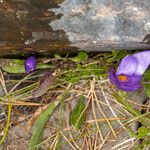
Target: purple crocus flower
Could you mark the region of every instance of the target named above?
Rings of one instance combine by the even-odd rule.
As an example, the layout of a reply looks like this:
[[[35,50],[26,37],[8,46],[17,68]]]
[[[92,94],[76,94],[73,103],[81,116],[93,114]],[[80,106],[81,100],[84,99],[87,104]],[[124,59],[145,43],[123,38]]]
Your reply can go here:
[[[148,67],[150,63],[150,50],[146,51],[145,51],[137,53],[132,55],[128,55],[124,58],[122,60],[118,67],[116,73],[114,69],[111,69],[109,73],[109,77],[112,84],[113,84],[118,88],[124,91],[131,92],[131,91],[135,91],[141,88],[142,87],[141,82],[142,76]]]
[[[25,65],[24,63],[26,73],[29,74],[30,72],[35,70],[36,68],[37,62],[35,57],[33,56],[31,56],[25,60]]]

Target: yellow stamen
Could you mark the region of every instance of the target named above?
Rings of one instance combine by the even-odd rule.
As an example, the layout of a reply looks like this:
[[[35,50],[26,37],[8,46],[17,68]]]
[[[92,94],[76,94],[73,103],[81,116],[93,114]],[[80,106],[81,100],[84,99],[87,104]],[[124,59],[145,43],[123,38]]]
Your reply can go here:
[[[24,50],[28,51],[32,49],[30,47],[26,47],[25,46]]]
[[[124,75],[119,75],[118,78],[118,80],[123,81],[127,81],[127,77]]]

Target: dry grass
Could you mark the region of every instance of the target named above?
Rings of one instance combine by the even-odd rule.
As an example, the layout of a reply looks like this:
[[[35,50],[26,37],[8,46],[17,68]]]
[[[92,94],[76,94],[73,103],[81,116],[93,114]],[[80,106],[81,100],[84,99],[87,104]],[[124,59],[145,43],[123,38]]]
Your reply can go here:
[[[126,110],[122,103],[118,102],[115,96],[114,98],[114,93],[123,99],[135,108],[141,108],[143,107],[149,110],[150,106],[142,104],[141,102],[137,102],[132,99],[128,98],[124,93],[117,90],[111,85],[104,71],[97,75],[95,71],[93,74],[87,72],[93,64],[96,65],[96,69],[100,72],[99,68],[101,69],[105,63],[100,57],[94,57],[87,60],[82,64],[83,69],[81,70],[86,73],[81,74],[78,67],[80,64],[69,61],[66,59],[54,59],[56,63],[62,61],[63,66],[69,63],[67,67],[62,67],[57,69],[57,74],[55,74],[60,76],[55,78],[55,83],[49,86],[49,89],[46,94],[37,98],[32,98],[32,92],[39,84],[39,78],[37,78],[37,74],[42,77],[43,72],[39,72],[33,73],[31,75],[23,77],[21,80],[10,80],[4,79],[4,73],[1,69],[0,74],[0,80],[3,91],[3,95],[1,97],[0,105],[2,106],[5,112],[7,112],[7,106],[10,99],[13,106],[12,109],[11,121],[9,127],[9,131],[6,138],[6,142],[2,144],[2,149],[9,147],[8,149],[12,149],[8,146],[14,145],[17,136],[13,135],[11,129],[17,126],[21,126],[21,123],[26,122],[31,123],[24,127],[29,136],[30,134],[30,130],[36,119],[36,117],[31,122],[31,118],[36,115],[39,109],[45,109],[44,107],[51,102],[56,100],[59,95],[63,93],[64,89],[68,86],[68,83],[73,82],[73,87],[69,92],[67,97],[55,110],[49,120],[45,128],[44,136],[44,140],[39,144],[43,149],[47,149],[52,150],[59,149],[88,150],[106,150],[110,149],[115,150],[125,150],[132,149],[139,144],[139,139],[135,137],[131,137],[129,133],[129,128],[133,130],[133,132],[137,132],[138,117],[134,116],[130,112]],[[79,100],[81,95],[85,96],[84,97],[84,101],[85,105],[84,109],[81,113],[86,113],[86,119],[80,130],[76,130],[69,122],[69,117],[72,111],[76,104]],[[1,134],[2,136],[5,130],[5,124],[7,123],[3,120],[1,126]],[[74,82],[69,79],[68,74],[73,73],[70,78],[75,77],[73,78],[78,80]],[[24,137],[24,135],[19,135],[23,140],[30,139],[29,137]],[[15,115],[19,118],[23,117],[21,121],[20,121],[14,117]],[[9,140],[10,134],[14,140],[13,141]],[[27,147],[26,142],[22,142],[26,148]],[[49,63],[52,60],[48,60]]]

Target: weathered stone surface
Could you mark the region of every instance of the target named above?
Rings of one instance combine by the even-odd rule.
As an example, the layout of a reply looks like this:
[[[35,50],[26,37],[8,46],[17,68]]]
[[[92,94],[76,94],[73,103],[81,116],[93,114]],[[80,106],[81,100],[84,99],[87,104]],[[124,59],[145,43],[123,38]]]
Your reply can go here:
[[[42,53],[52,53],[56,51],[66,52],[71,51],[78,50],[101,51],[109,51],[115,49],[124,49],[128,50],[133,49],[150,49],[150,43],[143,43],[142,41],[146,35],[150,33],[150,0],[144,0],[141,1],[137,0],[91,0],[46,0],[0,0],[0,51],[4,54],[15,54],[19,52],[22,48],[27,47],[33,47],[35,51]]]
[[[63,12],[63,16],[58,20],[52,21],[50,24],[56,31],[61,29],[65,31],[69,39],[75,46],[85,48],[90,50],[97,49],[109,50],[114,49],[126,49],[145,48],[145,46],[140,43],[146,34],[150,33],[150,14],[149,16],[150,8],[150,1],[146,0],[141,1],[135,0],[137,1],[127,0],[128,1],[121,0],[117,0],[113,1],[109,0],[93,0],[95,1],[87,0],[77,0],[73,1],[67,0],[62,3],[60,8],[52,9],[57,15]]]

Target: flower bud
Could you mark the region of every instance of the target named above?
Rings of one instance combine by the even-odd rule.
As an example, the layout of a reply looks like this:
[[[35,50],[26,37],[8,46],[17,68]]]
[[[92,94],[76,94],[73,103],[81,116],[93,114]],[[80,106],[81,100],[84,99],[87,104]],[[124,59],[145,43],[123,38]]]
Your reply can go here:
[[[30,72],[35,70],[36,68],[37,62],[35,57],[33,56],[31,56],[25,60],[25,64],[24,65],[26,73],[29,74]]]

